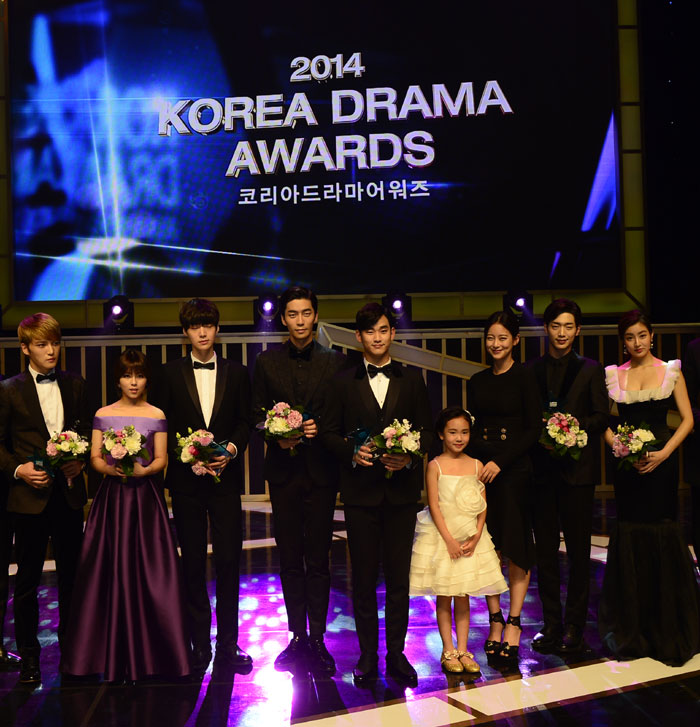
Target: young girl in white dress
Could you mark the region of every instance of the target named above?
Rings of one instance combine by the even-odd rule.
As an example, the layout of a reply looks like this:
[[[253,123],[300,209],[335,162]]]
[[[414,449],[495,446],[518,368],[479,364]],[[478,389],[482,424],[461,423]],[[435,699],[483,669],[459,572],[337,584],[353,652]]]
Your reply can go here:
[[[438,414],[436,429],[443,443],[443,453],[428,464],[426,479],[429,505],[418,516],[410,572],[410,595],[436,595],[436,611],[438,627],[443,645],[441,663],[444,671],[478,673],[481,669],[467,648],[470,611],[469,596],[486,596],[490,610],[498,610],[498,594],[509,590],[501,572],[500,562],[485,524],[486,504],[483,484],[477,479],[483,464],[463,453],[469,441],[473,420],[470,413],[460,407],[448,407]],[[454,622],[457,639],[456,649],[453,639],[452,602],[454,598]]]

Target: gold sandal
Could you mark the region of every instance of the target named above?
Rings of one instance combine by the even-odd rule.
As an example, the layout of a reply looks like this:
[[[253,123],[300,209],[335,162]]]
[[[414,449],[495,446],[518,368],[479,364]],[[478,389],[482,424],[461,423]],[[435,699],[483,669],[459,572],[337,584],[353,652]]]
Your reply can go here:
[[[456,650],[452,650],[450,651],[443,651],[441,658],[441,665],[444,671],[451,673],[460,673],[464,671],[464,667],[460,659],[460,654],[463,653]]]
[[[471,673],[480,673],[480,667],[478,663],[473,659],[473,654],[467,651],[459,651],[458,656],[459,660],[463,667],[464,671]]]

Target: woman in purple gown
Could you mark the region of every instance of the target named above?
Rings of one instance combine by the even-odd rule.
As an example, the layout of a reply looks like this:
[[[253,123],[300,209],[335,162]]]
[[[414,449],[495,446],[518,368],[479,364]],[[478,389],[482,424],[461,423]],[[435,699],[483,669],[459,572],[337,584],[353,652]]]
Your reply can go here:
[[[119,358],[116,368],[117,385],[122,396],[117,402],[97,411],[93,426],[91,464],[104,478],[95,496],[87,522],[79,567],[73,594],[73,605],[61,667],[64,673],[75,675],[102,674],[106,681],[133,681],[152,676],[182,677],[190,673],[190,650],[186,632],[180,568],[161,486],[155,476],[164,469],[167,461],[167,425],[162,411],[146,402],[145,395],[148,372],[145,356],[139,351],[128,348]],[[130,424],[147,438],[144,445],[151,459],[136,460],[133,475],[124,480],[123,471],[112,458],[102,453],[103,432],[111,427],[116,430]]]

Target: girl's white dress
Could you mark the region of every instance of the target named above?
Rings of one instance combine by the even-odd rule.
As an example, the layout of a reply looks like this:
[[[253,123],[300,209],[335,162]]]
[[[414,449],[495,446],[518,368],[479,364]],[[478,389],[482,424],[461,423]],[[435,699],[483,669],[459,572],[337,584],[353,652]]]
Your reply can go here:
[[[445,542],[434,524],[428,506],[417,515],[416,535],[413,548],[410,572],[410,595],[476,596],[495,595],[508,590],[492,540],[485,525],[474,553],[469,557],[450,558]],[[441,472],[439,462],[435,459],[438,469],[438,494],[439,506],[450,534],[459,542],[464,541],[477,532],[477,516],[486,509],[486,502],[482,494],[484,486],[478,479],[478,466],[474,475],[446,475]]]

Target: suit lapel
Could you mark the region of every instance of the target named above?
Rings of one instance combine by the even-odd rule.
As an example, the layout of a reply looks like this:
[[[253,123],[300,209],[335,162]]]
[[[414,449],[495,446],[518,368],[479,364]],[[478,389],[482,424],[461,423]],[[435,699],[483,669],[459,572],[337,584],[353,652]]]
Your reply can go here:
[[[385,421],[389,422],[393,420],[393,414],[397,407],[403,379],[403,373],[399,364],[392,363],[393,376],[390,378],[384,407],[385,417]]]
[[[191,357],[187,356],[182,359],[182,372],[185,383],[186,389],[201,420],[203,420],[203,414],[196,385]]]
[[[310,364],[309,383],[306,399],[303,403],[305,409],[307,409],[320,383],[324,378],[325,373],[330,361],[330,355],[325,351],[321,349],[315,342]],[[313,416],[317,413],[311,412]]]
[[[62,400],[64,417],[63,430],[71,429],[75,429],[74,397],[70,377],[64,375],[63,371],[57,371],[57,381]]]
[[[25,378],[22,387],[22,397],[26,404],[30,420],[36,423],[44,439],[48,441],[50,436],[48,431],[46,425],[33,378],[29,372],[25,372],[24,376]]]
[[[367,415],[367,421],[372,423],[373,427],[381,417],[381,410],[369,384],[369,380],[364,363],[361,363],[356,370],[355,378],[357,381],[357,388],[359,392],[359,396]]]
[[[568,364],[562,384],[561,391],[559,397],[561,401],[566,402],[573,383],[581,370],[583,366],[584,360],[574,352],[572,357]]]
[[[211,417],[209,424],[211,426],[215,420],[222,403],[226,387],[228,363],[225,359],[217,357],[215,396]]]

